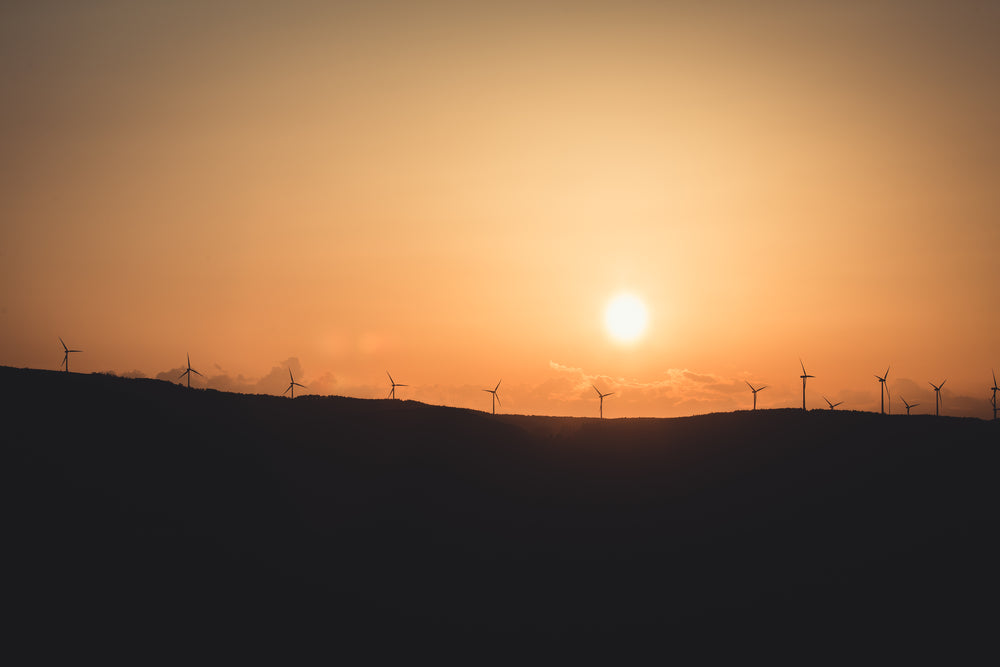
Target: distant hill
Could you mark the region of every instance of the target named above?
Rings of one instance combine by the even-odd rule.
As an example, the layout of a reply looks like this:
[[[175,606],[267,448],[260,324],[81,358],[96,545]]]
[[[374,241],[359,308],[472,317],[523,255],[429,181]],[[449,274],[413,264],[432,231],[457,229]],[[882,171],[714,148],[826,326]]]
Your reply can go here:
[[[951,654],[989,644],[997,623],[1000,431],[997,423],[971,419],[893,416],[843,411],[756,410],[674,419],[598,419],[509,416],[402,401],[306,396],[294,399],[193,390],[157,380],[0,368],[5,503],[6,607],[17,619],[12,634],[35,646],[182,646],[195,640],[250,649],[272,638],[287,649],[307,641],[330,650],[363,649],[373,655],[466,646],[473,661],[540,640],[559,651],[602,645],[617,654],[641,646],[669,657],[682,646],[702,654],[802,645],[822,657],[875,640],[892,655],[919,654],[931,644]]]

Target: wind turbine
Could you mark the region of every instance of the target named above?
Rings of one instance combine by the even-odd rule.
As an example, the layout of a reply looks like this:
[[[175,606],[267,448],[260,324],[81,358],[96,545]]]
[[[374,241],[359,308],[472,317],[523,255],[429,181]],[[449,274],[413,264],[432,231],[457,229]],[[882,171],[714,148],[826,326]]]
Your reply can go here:
[[[995,371],[993,371],[993,381],[994,383],[991,389],[992,393],[993,417],[994,420],[997,420],[997,392],[1000,391],[1000,387],[997,386],[997,382],[996,378]]]
[[[753,410],[755,410],[756,406],[757,392],[767,388],[767,386],[763,386],[759,388],[754,388],[749,382],[745,381],[748,386],[751,390],[753,394]]]
[[[942,381],[940,385],[934,385],[933,383],[929,383],[934,389],[936,393],[936,397],[935,416],[939,416],[939,409],[941,402],[941,397],[940,392],[942,388],[946,381]]]
[[[68,358],[71,353],[77,353],[82,352],[81,350],[71,349],[67,348],[61,337],[59,339],[64,349],[64,359],[60,365],[65,367],[65,371],[68,372]]]
[[[190,388],[190,381],[191,373],[193,373],[203,377],[197,370],[193,369],[190,365],[190,358],[188,353],[187,358],[187,368],[184,373],[181,374],[178,379],[181,379],[187,376],[187,387]]]
[[[605,393],[603,394],[597,389],[595,385],[592,384],[592,386],[598,394],[600,401],[600,418],[603,418],[603,398],[612,395],[614,392]]]
[[[875,375],[874,377],[879,380],[881,387],[881,414],[885,414],[885,400],[889,393],[886,383],[887,376],[889,371],[889,367],[887,367],[886,373],[882,376]],[[890,412],[891,410],[891,400],[890,402]]]
[[[907,416],[911,415],[910,414],[910,410],[914,407],[915,407],[921,404],[918,403],[910,404],[902,397],[900,397],[906,409]]]
[[[387,374],[390,380],[391,384],[391,389],[389,393],[388,397],[395,399],[395,387],[404,387],[409,385],[403,384],[395,383],[391,375],[387,370]]]
[[[299,383],[295,382],[291,371],[289,367],[290,384],[282,394],[283,395],[291,391],[291,398],[294,399],[294,387],[298,386],[302,388],[307,388],[306,386]]]
[[[489,389],[483,389],[484,393],[485,392],[491,393],[493,397],[493,413],[495,416],[495,408],[497,403],[500,403],[497,393],[498,388],[502,380],[497,383],[495,388],[491,390]]]
[[[835,408],[836,407],[843,403],[843,401],[837,402],[838,403],[833,403],[828,399],[824,396],[823,395],[824,400],[828,403],[830,410],[834,410]]]
[[[808,374],[805,369],[802,361],[800,357],[800,366],[802,367],[803,375],[801,376],[803,387],[803,410],[806,410],[806,403],[805,398],[806,384],[807,378],[816,377]]]

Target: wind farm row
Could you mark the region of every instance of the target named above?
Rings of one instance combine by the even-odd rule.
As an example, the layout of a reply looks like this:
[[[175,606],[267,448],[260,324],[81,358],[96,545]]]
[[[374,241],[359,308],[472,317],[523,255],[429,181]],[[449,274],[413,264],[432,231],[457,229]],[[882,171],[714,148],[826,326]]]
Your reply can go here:
[[[890,392],[887,382],[890,365],[882,375],[874,374],[874,378],[880,383],[880,399],[881,403],[880,414],[886,414],[891,412],[891,399]],[[806,391],[807,379],[817,377],[806,372],[804,364],[800,358],[802,389],[802,409],[806,410]],[[947,380],[943,380],[940,384],[928,383],[935,390],[935,416],[939,416],[942,403],[941,390]],[[993,371],[993,385],[990,389],[992,396],[990,400],[993,408],[993,419],[997,420],[997,393],[1000,389],[997,385],[995,371]],[[767,386],[755,387],[747,381],[746,383],[753,395],[753,410],[756,410],[757,402],[757,393],[767,388]],[[904,406],[909,417],[911,409],[920,405],[919,403],[908,403],[904,397],[899,397]],[[842,404],[843,400],[835,403],[822,396],[831,411]],[[886,402],[887,398],[890,402],[887,410]]]
[[[891,397],[888,381],[890,365],[882,375],[873,374],[880,386],[880,414],[891,414]],[[988,389],[992,394],[989,400],[993,410],[993,421],[998,419],[997,393],[1000,389],[994,370],[992,373],[993,385]],[[938,384],[928,381],[935,393],[935,416],[940,416],[942,405],[941,391],[948,379],[944,379]],[[816,376],[808,373],[803,362],[800,358],[802,389],[802,409],[807,411],[806,396],[807,380]],[[191,374],[205,377],[191,366],[189,353],[186,358],[186,368],[176,380],[180,381],[186,379],[187,388],[191,388]],[[69,358],[71,354],[84,352],[82,350],[69,348],[60,336],[59,340],[64,350],[64,357],[59,367],[69,373]],[[289,367],[289,384],[281,395],[287,395],[291,398],[295,398],[295,388],[308,389],[306,385],[296,382]],[[492,414],[496,414],[497,405],[503,406],[498,395],[501,379],[492,389],[486,388],[481,391],[491,394]],[[389,390],[385,398],[397,399],[396,389],[410,385],[396,382],[390,373],[386,371],[389,382]],[[744,381],[752,393],[752,411],[757,409],[758,393],[768,388],[768,385],[755,386],[748,381]],[[601,392],[596,385],[591,384],[599,400],[599,418],[603,419],[603,400],[611,396],[616,392]],[[908,417],[914,407],[918,407],[920,403],[910,403],[904,397],[899,396]],[[842,405],[844,401],[833,402],[825,396],[822,397],[831,411]]]

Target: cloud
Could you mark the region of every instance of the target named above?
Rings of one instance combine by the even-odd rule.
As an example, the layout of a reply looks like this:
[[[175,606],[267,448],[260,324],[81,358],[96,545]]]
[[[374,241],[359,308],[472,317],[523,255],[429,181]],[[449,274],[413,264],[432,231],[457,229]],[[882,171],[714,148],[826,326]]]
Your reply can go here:
[[[584,369],[550,361],[548,366],[559,375],[539,386],[551,401],[572,392],[575,400],[567,402],[577,412],[586,413],[591,411],[583,405],[596,399],[591,384],[596,384],[604,392],[612,391],[619,402],[627,406],[629,414],[648,415],[674,415],[737,409],[749,406],[749,401],[741,401],[737,397],[747,390],[742,377],[727,377],[686,369],[666,369],[655,381],[587,373]]]

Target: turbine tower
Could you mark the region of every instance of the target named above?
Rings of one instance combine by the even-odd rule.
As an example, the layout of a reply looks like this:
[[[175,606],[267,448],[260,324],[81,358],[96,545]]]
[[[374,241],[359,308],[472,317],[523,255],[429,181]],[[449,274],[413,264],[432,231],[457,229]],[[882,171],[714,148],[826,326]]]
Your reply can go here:
[[[802,381],[803,391],[803,410],[806,411],[806,402],[805,398],[806,394],[806,386],[807,378],[812,378],[816,376],[808,374],[805,369],[802,361],[800,357],[800,365],[802,368],[803,373],[801,377]]]
[[[823,395],[824,400],[828,403],[829,407],[830,410],[834,410],[835,408],[843,403],[843,401],[837,402],[838,403],[833,403],[828,399],[824,396]]]
[[[306,386],[299,383],[295,382],[291,371],[289,367],[290,384],[282,394],[283,395],[291,391],[291,398],[294,399],[294,387],[298,386],[302,388],[307,388]]]
[[[199,372],[191,367],[189,353],[187,356],[187,369],[181,375],[178,379],[181,379],[187,376],[187,386],[190,390],[190,381],[191,373],[193,373],[203,377]]]
[[[404,387],[409,385],[396,383],[395,382],[387,370],[387,374],[390,380],[391,388],[388,397],[395,399],[395,387]]]
[[[612,395],[614,392],[605,393],[603,394],[597,389],[595,385],[592,384],[592,386],[595,390],[599,397],[600,401],[600,418],[603,418],[603,398]]]
[[[921,404],[918,403],[910,404],[905,400],[905,398],[900,397],[906,409],[906,413],[908,417],[910,414],[910,410],[914,407],[915,407]]]
[[[77,353],[82,352],[81,350],[71,349],[67,348],[61,337],[59,339],[64,349],[64,358],[60,366],[65,366],[65,372],[69,372],[68,369],[68,358],[71,353]]]
[[[759,388],[754,388],[750,383],[745,381],[748,386],[751,390],[753,394],[753,410],[756,410],[757,394],[760,391],[767,388],[767,386],[763,386]]]
[[[940,392],[942,388],[946,381],[942,381],[940,385],[934,385],[933,383],[929,383],[934,389],[936,394],[935,399],[936,399],[935,410],[935,416],[939,416],[939,410],[941,403],[941,396]]]
[[[498,388],[500,384],[503,380],[499,381],[494,389],[483,389],[484,392],[492,393],[493,403],[493,413],[495,416],[495,409],[497,404],[500,403],[497,393]]]
[[[997,392],[1000,391],[1000,387],[997,386],[997,382],[996,378],[995,371],[993,371],[993,387],[991,388],[992,394],[993,415],[993,419],[997,421]]]
[[[887,376],[889,371],[889,367],[887,367],[886,373],[882,376],[875,375],[876,379],[880,382],[881,388],[881,414],[885,414],[885,400],[889,393],[886,383]],[[891,401],[890,403],[890,412],[891,410]]]

